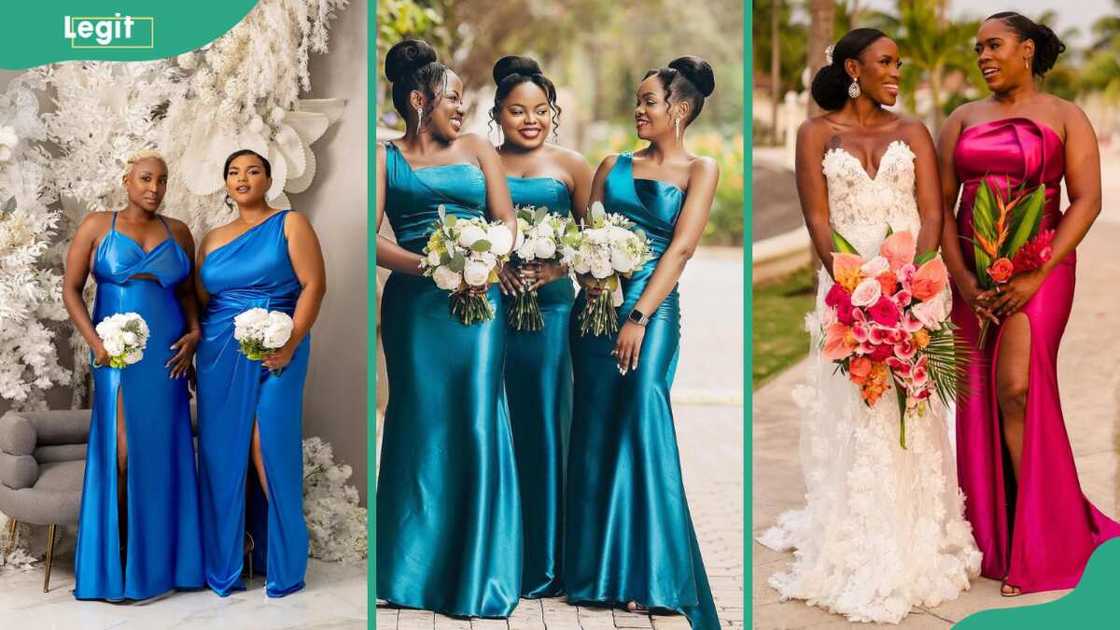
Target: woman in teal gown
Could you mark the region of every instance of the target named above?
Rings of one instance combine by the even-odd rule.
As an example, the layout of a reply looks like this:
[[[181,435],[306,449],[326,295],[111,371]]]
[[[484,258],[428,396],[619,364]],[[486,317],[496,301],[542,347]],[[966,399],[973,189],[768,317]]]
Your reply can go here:
[[[241,577],[245,552],[251,552],[254,565],[266,574],[265,591],[268,597],[282,597],[303,588],[308,555],[308,534],[303,513],[302,390],[310,356],[310,329],[317,316],[325,291],[325,272],[318,240],[307,218],[291,210],[270,208],[265,199],[271,184],[271,166],[265,158],[245,149],[229,156],[224,169],[227,190],[238,211],[237,219],[208,233],[200,247],[198,269],[200,298],[205,307],[202,322],[202,339],[197,356],[200,480],[206,575],[208,587],[223,597],[246,587]],[[243,356],[234,335],[234,317],[256,307],[290,314],[294,325],[288,342],[259,362]]]
[[[566,268],[556,263],[533,262],[506,266],[502,274],[503,302],[511,304],[518,293],[536,290],[544,324],[542,330],[517,330],[509,325],[506,351],[505,382],[522,498],[522,517],[524,532],[522,596],[530,598],[562,595],[562,517],[565,453],[572,403],[572,370],[568,339],[568,322],[575,293]],[[545,142],[558,126],[559,110],[554,86],[534,60],[510,55],[499,60],[492,69],[497,91],[491,117],[500,127],[504,140],[498,148],[514,205],[544,208],[563,217],[582,217],[587,209],[592,171],[579,153]]]
[[[186,224],[156,214],[166,190],[167,166],[157,153],[143,152],[130,159],[124,180],[129,204],[121,212],[96,212],[85,216],[69,248],[62,296],[73,323],[92,349],[93,401],[75,559],[75,598],[115,601],[147,599],[174,589],[194,589],[203,586],[197,483],[186,378],[199,337],[198,311],[191,278],[194,243]],[[94,327],[111,314],[138,312],[151,331],[141,360],[122,369],[108,366],[108,354]],[[90,271],[98,282],[92,320],[81,294]]]
[[[665,609],[685,613],[694,629],[715,630],[719,625],[684,492],[669,394],[679,354],[680,316],[677,282],[706,225],[719,173],[714,160],[689,154],[682,145],[685,128],[695,119],[715,85],[711,67],[701,59],[686,56],[648,74],[638,88],[635,112],[637,134],[650,145],[638,152],[606,157],[596,173],[590,199],[602,201],[607,211],[623,214],[648,235],[654,258],[622,283],[624,302],[618,312],[622,327],[616,336],[580,336],[577,317],[572,317],[571,334],[575,387],[566,494],[565,584],[569,601],[624,605],[630,610]],[[575,309],[582,309],[587,289],[576,300]]]
[[[441,205],[450,216],[499,218],[516,231],[508,187],[496,152],[483,137],[459,133],[463,115],[461,79],[439,61],[432,47],[418,40],[404,40],[386,54],[386,76],[393,85],[393,102],[407,123],[404,138],[377,147],[376,195],[378,228],[387,214],[397,242],[383,237],[378,240],[377,265],[393,270],[383,290],[381,321],[389,389],[377,491],[377,596],[392,605],[432,610],[457,616],[506,617],[515,609],[521,589],[522,531],[516,468],[502,376],[506,334],[504,313],[499,307],[493,320],[466,326],[449,312],[449,294],[418,273],[420,256]],[[486,292],[493,305],[498,306],[501,292],[492,286]]]

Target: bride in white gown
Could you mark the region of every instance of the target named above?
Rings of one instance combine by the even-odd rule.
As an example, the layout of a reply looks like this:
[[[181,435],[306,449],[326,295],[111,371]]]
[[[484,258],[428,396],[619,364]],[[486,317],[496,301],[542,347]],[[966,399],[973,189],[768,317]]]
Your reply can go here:
[[[784,599],[801,599],[854,621],[898,623],[916,606],[933,607],[957,597],[979,573],[980,556],[963,513],[963,497],[958,490],[954,453],[949,441],[949,414],[934,398],[925,415],[907,417],[907,449],[899,447],[899,411],[893,394],[886,394],[871,408],[862,401],[855,386],[820,354],[819,318],[832,278],[822,267],[815,312],[806,317],[813,338],[806,382],[793,393],[802,411],[800,453],[806,490],[806,507],[781,514],[778,523],[759,538],[760,543],[777,550],[795,550],[792,564],[768,580]],[[882,108],[897,99],[900,61],[896,43],[877,30],[856,28],[837,43],[830,61],[813,80],[812,97],[829,113],[805,122],[798,136],[797,181],[808,228],[825,267],[831,267],[831,230],[839,232],[866,257],[874,256],[889,230],[917,233],[919,253],[938,247],[942,216],[936,157],[929,133],[921,123],[904,120]]]

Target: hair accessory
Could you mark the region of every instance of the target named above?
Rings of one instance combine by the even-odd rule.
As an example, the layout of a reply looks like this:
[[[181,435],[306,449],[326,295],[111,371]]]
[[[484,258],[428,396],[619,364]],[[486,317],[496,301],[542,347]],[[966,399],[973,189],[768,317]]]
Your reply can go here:
[[[833,59],[834,45],[830,44],[831,45],[827,46],[824,52],[826,65],[833,65]]]

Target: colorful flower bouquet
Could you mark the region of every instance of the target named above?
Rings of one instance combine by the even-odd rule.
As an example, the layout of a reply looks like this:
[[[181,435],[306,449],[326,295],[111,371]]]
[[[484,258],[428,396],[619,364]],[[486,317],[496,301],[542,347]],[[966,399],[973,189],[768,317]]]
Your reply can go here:
[[[1036,270],[1051,259],[1054,230],[1040,231],[1042,214],[1045,204],[1045,185],[1040,185],[1032,191],[1021,188],[1013,192],[1009,188],[1008,199],[991,187],[985,178],[977,190],[973,206],[973,213],[975,274],[981,289],[989,290],[1009,282],[1014,275]],[[989,327],[989,321],[981,317],[978,345],[983,348]]]
[[[142,316],[134,312],[112,314],[106,317],[94,327],[109,356],[109,367],[121,369],[139,362],[142,358],[150,333],[149,328]]]
[[[480,217],[462,218],[447,214],[444,207],[440,205],[438,219],[423,251],[425,255],[420,264],[421,274],[432,278],[438,287],[450,292],[450,311],[464,324],[468,325],[493,319],[495,311],[487,296],[481,289],[498,282],[498,270],[508,259],[514,243],[514,236],[506,225],[500,222],[489,223]]]
[[[643,231],[634,228],[634,224],[621,214],[607,213],[600,202],[595,202],[590,210],[589,219],[578,232],[566,234],[562,261],[584,279],[584,284],[590,284],[601,290],[595,295],[588,295],[584,307],[579,314],[579,330],[581,335],[591,334],[597,336],[616,333],[619,329],[616,309],[623,304],[623,296],[620,277],[628,277],[653,257],[647,237]]]
[[[514,252],[516,260],[521,263],[544,262],[559,262],[562,256],[564,237],[578,235],[578,227],[568,218],[549,212],[547,208],[536,208],[530,206],[517,208],[518,236],[518,243]],[[544,322],[538,299],[538,291],[534,290],[516,294],[506,313],[512,330],[524,331],[539,331],[543,329]]]
[[[821,323],[824,330],[823,357],[837,364],[838,370],[859,387],[861,397],[868,406],[874,406],[893,383],[897,395],[900,423],[900,445],[906,449],[906,416],[911,413],[924,414],[930,397],[935,393],[946,403],[954,399],[962,381],[967,348],[960,342],[950,319],[949,301],[944,291],[948,283],[948,271],[941,259],[934,251],[916,257],[916,240],[910,232],[891,233],[882,244],[878,255],[865,261],[841,235],[834,233],[833,277],[836,281],[827,294]]]

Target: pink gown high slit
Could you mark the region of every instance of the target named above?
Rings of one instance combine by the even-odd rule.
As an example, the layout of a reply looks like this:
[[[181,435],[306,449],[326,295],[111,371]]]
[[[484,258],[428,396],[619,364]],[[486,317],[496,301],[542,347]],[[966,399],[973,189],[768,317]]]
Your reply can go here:
[[[1058,349],[1073,303],[1076,263],[1075,253],[1071,253],[1049,274],[1038,291],[1021,309],[1030,322],[1030,364],[1020,476],[1016,481],[1003,440],[995,377],[1003,328],[993,328],[967,375],[969,394],[957,403],[957,451],[959,484],[966,497],[966,514],[983,557],[981,575],[1011,584],[1026,592],[1072,588],[1077,584],[1088,559],[1097,546],[1120,533],[1120,526],[1090,503],[1081,490],[1060,404],[1057,370]],[[972,126],[961,132],[954,154],[956,171],[963,188],[957,224],[966,263],[973,269],[972,236],[972,206],[977,189],[984,177],[1003,194],[1025,183],[1031,187],[1046,184],[1046,200],[1042,229],[1055,229],[1061,220],[1060,183],[1064,175],[1064,146],[1061,137],[1052,129],[1025,118],[1009,118]],[[954,289],[953,320],[968,343],[975,348],[979,329],[977,317]]]

